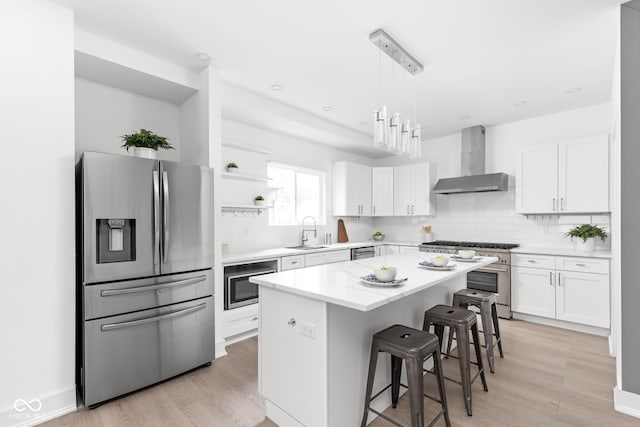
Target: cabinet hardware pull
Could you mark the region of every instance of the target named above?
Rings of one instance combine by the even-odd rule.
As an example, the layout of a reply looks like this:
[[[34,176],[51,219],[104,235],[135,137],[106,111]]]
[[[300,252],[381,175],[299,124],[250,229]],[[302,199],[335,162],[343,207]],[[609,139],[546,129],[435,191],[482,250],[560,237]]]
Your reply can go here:
[[[564,204],[565,206],[564,198],[561,198],[560,201],[560,210],[565,210]]]
[[[556,211],[556,198],[553,198],[553,211]]]
[[[296,325],[296,321],[295,318],[290,318],[289,322],[288,320],[288,325],[290,326],[294,326]]]
[[[582,267],[586,267],[586,265],[581,263],[576,263],[576,265]]]
[[[533,260],[531,259],[527,261],[530,263],[536,263],[536,260]]]
[[[291,264],[296,264],[299,262],[297,261],[291,261]]]
[[[407,205],[407,214],[410,214],[410,205]]]
[[[558,273],[558,285],[560,288],[561,284],[561,273]]]
[[[254,317],[253,316],[252,321],[257,321],[259,319],[256,315],[256,317]]]
[[[375,215],[375,209],[376,211],[375,206],[375,205],[373,205],[373,215]]]
[[[549,276],[550,285],[553,286],[553,272],[551,272],[550,271]]]

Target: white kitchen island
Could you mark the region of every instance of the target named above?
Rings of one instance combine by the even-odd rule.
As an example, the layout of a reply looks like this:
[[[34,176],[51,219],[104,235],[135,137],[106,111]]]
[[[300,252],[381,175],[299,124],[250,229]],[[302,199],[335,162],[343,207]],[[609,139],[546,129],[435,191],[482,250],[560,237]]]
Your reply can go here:
[[[475,263],[458,262],[456,269],[449,271],[431,271],[418,266],[419,261],[433,255],[424,253],[417,255],[396,255],[330,264],[254,277],[250,280],[260,286],[259,368],[259,390],[265,399],[267,416],[281,427],[296,426],[352,427],[360,425],[362,415],[371,340],[374,333],[396,323],[421,329],[424,311],[436,304],[451,304],[453,292],[466,287],[466,272],[497,262],[494,257],[486,257]],[[359,277],[372,273],[374,268],[382,265],[393,266],[398,269],[398,278],[409,277],[400,287],[382,288],[365,284]],[[378,358],[374,393],[390,382],[390,360],[387,354]],[[381,411],[390,405],[390,393],[385,393],[373,402],[372,407]]]

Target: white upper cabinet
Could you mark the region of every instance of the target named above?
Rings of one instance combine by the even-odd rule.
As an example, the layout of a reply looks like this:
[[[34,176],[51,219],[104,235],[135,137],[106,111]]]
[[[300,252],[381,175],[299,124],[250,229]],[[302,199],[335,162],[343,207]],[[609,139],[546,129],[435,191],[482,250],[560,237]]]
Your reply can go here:
[[[333,214],[336,216],[371,216],[371,201],[372,175],[370,167],[346,161],[338,162],[333,165]]]
[[[559,176],[558,182],[559,194],[559,207],[562,212],[574,213],[587,212],[609,212],[609,146],[607,136],[600,136],[568,141],[562,141],[558,144]]]
[[[524,214],[549,213],[597,213],[609,211],[609,144],[607,135],[603,135],[573,140],[563,141],[545,146],[522,150],[517,160],[516,189],[516,212]]]
[[[394,187],[394,216],[400,216],[423,215],[435,215],[435,196],[431,191],[435,181],[435,171],[429,163],[416,164],[397,167],[394,168],[393,189]]]
[[[372,204],[371,208],[373,216],[393,216],[394,210],[394,206],[393,202],[394,198],[394,185],[393,187],[394,176],[393,167],[373,167],[371,170],[371,194]]]

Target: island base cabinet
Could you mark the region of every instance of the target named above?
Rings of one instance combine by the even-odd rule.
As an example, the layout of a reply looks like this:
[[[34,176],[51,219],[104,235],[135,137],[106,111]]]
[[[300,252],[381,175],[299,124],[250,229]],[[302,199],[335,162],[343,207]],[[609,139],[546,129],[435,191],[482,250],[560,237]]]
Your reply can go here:
[[[556,304],[556,319],[605,328],[610,327],[609,292],[609,276],[607,275],[565,271],[559,271],[557,275]]]
[[[280,426],[327,426],[326,396],[327,392],[326,376],[327,368],[326,347],[326,303],[260,286],[261,308],[259,342],[259,377],[261,394],[267,401],[267,415]],[[310,330],[310,336],[302,334],[306,330]]]

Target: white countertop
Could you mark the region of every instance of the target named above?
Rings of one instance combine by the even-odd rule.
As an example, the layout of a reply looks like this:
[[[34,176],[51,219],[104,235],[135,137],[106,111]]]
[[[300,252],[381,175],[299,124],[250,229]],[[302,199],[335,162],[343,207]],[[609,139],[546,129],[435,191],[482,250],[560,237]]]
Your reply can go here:
[[[572,249],[562,248],[529,247],[519,247],[511,250],[511,253],[534,254],[542,255],[565,256],[588,258],[596,258],[611,259],[612,256],[611,252],[602,251],[586,252],[577,251]]]
[[[362,311],[370,311],[389,303],[400,299],[497,261],[496,257],[486,257],[476,262],[457,262],[457,268],[449,271],[433,271],[418,266],[418,262],[435,254],[420,254],[395,255],[329,264],[252,277],[250,281],[259,285]],[[397,278],[409,278],[401,286],[388,288],[365,284],[360,277],[373,273],[373,269],[382,265],[391,266],[398,268]]]
[[[368,246],[390,245],[407,246],[417,246],[422,242],[378,241],[369,240],[367,241],[340,243],[329,245],[321,245],[323,248],[305,250],[295,249],[288,249],[283,247],[251,251],[230,253],[222,255],[222,264],[231,264],[241,262],[254,261],[264,259],[271,259],[286,256],[306,254],[328,251],[332,251],[346,249]]]

